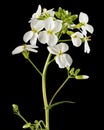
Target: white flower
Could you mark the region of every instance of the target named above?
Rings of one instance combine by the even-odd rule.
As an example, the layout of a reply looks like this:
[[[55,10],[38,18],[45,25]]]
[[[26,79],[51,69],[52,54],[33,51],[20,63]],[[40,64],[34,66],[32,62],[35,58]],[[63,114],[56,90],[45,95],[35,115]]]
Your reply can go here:
[[[43,16],[45,14],[49,14],[52,18],[54,16],[55,12],[56,11],[53,11],[54,8],[47,10],[45,7],[43,10],[43,14],[42,12]]]
[[[90,53],[90,49],[87,39],[85,37],[84,48],[84,52],[86,53]]]
[[[33,21],[34,19],[38,19],[41,14],[42,11],[41,6],[42,5],[38,5],[37,11],[34,13],[33,14],[31,20],[29,22]]]
[[[30,23],[36,19],[38,19],[41,15],[45,16],[43,15],[48,14],[53,17],[55,13],[55,11],[53,11],[53,8],[48,10],[45,8],[44,8],[42,13],[42,9],[41,5],[38,5],[37,11],[34,13],[33,14],[30,21],[28,22]]]
[[[89,24],[88,25],[89,18],[87,14],[82,12],[80,12],[79,17],[79,22],[84,24],[85,25],[81,26],[83,34],[86,35],[87,33],[87,31],[92,34],[94,30],[93,26]]]
[[[65,53],[65,52],[69,50],[69,46],[65,43],[59,43],[59,44],[52,46],[48,46],[47,48],[50,53],[56,55],[55,60],[59,67],[60,68],[70,67],[72,63],[72,59],[70,55]]]
[[[84,52],[86,53],[90,53],[90,48],[88,43],[87,36],[85,36],[81,33],[80,32],[76,32],[72,34],[71,37],[73,45],[77,47],[81,46],[82,42],[81,38],[85,39],[84,40]]]
[[[17,47],[12,51],[12,55],[21,53],[21,52],[25,51],[29,51],[37,53],[38,51],[34,48],[38,48],[38,46],[33,45],[29,45],[23,44],[25,45],[21,45]]]
[[[32,45],[36,45],[37,40],[38,36],[38,32],[42,30],[44,27],[44,21],[42,20],[36,20],[35,18],[35,20],[31,22],[30,27],[31,25],[32,30],[29,31],[24,34],[23,39],[26,44],[30,39],[30,44]]]
[[[82,43],[81,37],[82,38],[83,38],[83,34],[79,32],[76,32],[71,35],[72,42],[74,46],[79,47]]]
[[[56,33],[60,31],[62,27],[62,21],[60,20],[56,20],[54,21],[52,17],[50,17],[46,19],[45,22],[45,28],[46,30],[45,31],[41,31],[39,34],[38,40],[42,43],[44,44],[47,43],[49,45],[55,45],[58,41],[58,36],[57,38]]]

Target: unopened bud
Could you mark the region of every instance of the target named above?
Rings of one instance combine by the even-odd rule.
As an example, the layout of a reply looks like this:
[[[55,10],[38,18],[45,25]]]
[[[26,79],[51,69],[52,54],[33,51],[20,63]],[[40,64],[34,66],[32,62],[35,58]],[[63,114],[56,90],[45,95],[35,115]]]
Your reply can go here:
[[[74,77],[77,79],[88,79],[90,77],[87,75],[78,75]]]

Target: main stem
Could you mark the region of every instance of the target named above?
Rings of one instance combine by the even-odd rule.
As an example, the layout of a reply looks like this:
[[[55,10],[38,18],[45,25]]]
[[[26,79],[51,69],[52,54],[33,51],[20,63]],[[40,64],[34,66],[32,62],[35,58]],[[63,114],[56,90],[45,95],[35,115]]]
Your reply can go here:
[[[44,104],[45,116],[45,122],[47,130],[49,130],[49,109],[47,109],[48,107],[47,95],[46,90],[46,75],[48,67],[49,64],[48,64],[51,57],[51,54],[49,54],[47,58],[46,62],[43,69],[42,80],[42,88],[43,100]]]

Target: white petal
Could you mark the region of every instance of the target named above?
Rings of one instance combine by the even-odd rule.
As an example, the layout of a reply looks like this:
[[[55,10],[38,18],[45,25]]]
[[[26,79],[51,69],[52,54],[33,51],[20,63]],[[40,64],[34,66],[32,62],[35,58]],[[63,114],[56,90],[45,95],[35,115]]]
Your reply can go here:
[[[23,46],[19,46],[17,47],[12,51],[12,55],[21,53],[24,49]]]
[[[84,48],[84,52],[86,53],[90,53],[90,49],[89,45],[87,41],[85,41]]]
[[[36,45],[37,40],[38,36],[37,32],[36,34],[35,32],[32,38],[31,37],[30,44],[32,45]]]
[[[34,45],[26,45],[27,48],[38,48],[38,46]]]
[[[89,19],[87,14],[86,13],[80,12],[79,17],[79,22],[84,23],[88,23]]]
[[[38,8],[36,12],[38,16],[41,15],[41,5],[38,5]]]
[[[86,36],[87,35],[87,31],[85,27],[85,26],[80,27],[83,29],[81,30],[83,35]]]
[[[60,68],[65,68],[65,62],[64,64],[62,56],[56,56],[55,60],[59,67]]]
[[[57,45],[60,45],[62,53],[63,53],[69,50],[69,46],[65,43],[60,43]]]
[[[32,27],[30,28],[34,28],[38,31],[41,31],[44,27],[45,26],[44,21],[45,20],[40,20],[34,19],[36,20],[32,20],[30,26]]]
[[[66,52],[69,48],[69,46],[65,43],[59,43],[59,44],[52,46],[47,47],[48,51],[53,54],[58,55],[61,51],[61,53]]]
[[[72,38],[72,42],[75,47],[79,47],[82,43],[81,39],[79,38]]]
[[[94,31],[94,29],[92,25],[88,24],[87,23],[85,27],[86,29],[86,30],[92,34]]]
[[[39,51],[35,50],[37,49],[27,48],[27,50],[33,52],[37,53]]]
[[[55,21],[54,22],[54,27],[53,31],[56,33],[60,31],[62,28],[62,21],[61,20],[57,20]]]
[[[68,54],[63,54],[63,58],[65,59],[66,65],[65,67],[70,67],[71,66],[73,61],[70,55]]]
[[[31,39],[33,35],[33,31],[29,31],[25,33],[23,37],[24,42],[26,43]]]
[[[50,17],[46,19],[45,22],[45,29],[48,30],[53,30],[54,26],[54,22],[52,17]]]
[[[50,35],[48,35],[48,39],[47,44],[51,46],[55,45],[58,41],[58,37],[54,34]]]
[[[79,32],[76,32],[71,35],[72,42],[74,46],[79,47],[80,46],[82,42],[81,38],[83,38],[83,34]]]
[[[83,34],[79,32],[75,32],[74,35],[75,35],[80,38],[83,38]],[[73,35],[74,34],[72,34],[72,35]]]
[[[41,5],[38,5],[37,11],[32,15],[32,19],[37,18],[41,15]]]
[[[55,11],[52,10],[54,9],[51,9],[46,12],[49,14],[51,15],[49,16],[54,16],[55,12]]]
[[[38,40],[42,43],[44,44],[47,43],[47,42],[49,38],[49,37],[46,31],[41,31],[38,36]]]
[[[59,68],[64,68],[69,66],[70,67],[72,63],[72,57],[71,59],[70,55],[66,54],[61,54],[63,55],[58,56],[57,55],[55,60],[56,62],[59,66]]]
[[[57,45],[53,45],[55,46],[48,46],[47,48],[50,53],[56,55],[59,53],[59,50],[57,50]]]

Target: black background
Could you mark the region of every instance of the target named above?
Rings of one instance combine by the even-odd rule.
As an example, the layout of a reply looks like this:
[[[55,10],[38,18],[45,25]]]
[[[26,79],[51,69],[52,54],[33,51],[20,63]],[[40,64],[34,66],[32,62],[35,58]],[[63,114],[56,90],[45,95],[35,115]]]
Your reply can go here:
[[[13,56],[11,54],[12,50],[17,46],[22,44],[23,42],[22,38],[24,33],[30,29],[28,21],[31,17],[32,14],[36,11],[39,4],[44,8],[44,7],[48,9],[54,8],[56,10],[60,7],[70,11],[74,14],[79,14],[81,11],[87,13],[89,17],[89,24],[93,25],[94,29],[94,32],[91,39],[93,39],[89,43],[91,50],[91,54],[85,54],[83,51],[83,45],[79,48],[74,48],[76,47],[71,46],[69,51],[73,59],[73,66],[77,68],[81,68],[81,74],[86,74],[91,77],[87,80],[79,81],[74,79],[69,81],[55,99],[55,101],[68,100],[75,101],[77,104],[65,104],[58,106],[54,108],[50,111],[50,130],[63,130],[68,129],[72,130],[79,129],[94,128],[97,124],[93,123],[96,121],[96,98],[96,90],[97,76],[96,78],[97,73],[96,68],[97,64],[96,57],[96,48],[97,44],[96,35],[96,9],[95,4],[91,3],[90,4],[90,0],[78,0],[74,1],[58,0],[53,1],[53,0],[48,1],[44,0],[17,0],[13,1],[6,1],[0,5],[4,8],[1,11],[1,27],[3,30],[1,31],[0,60],[1,60],[0,65],[0,76],[1,74],[0,83],[0,89],[1,87],[0,94],[0,127],[5,130],[9,129],[22,130],[22,125],[25,123],[15,115],[13,113],[12,108],[12,104],[18,104],[22,115],[29,121],[32,122],[35,120],[39,120],[44,119],[44,113],[42,96],[41,89],[41,78],[38,74],[29,63],[25,60],[21,54]],[[53,63],[53,68],[51,65],[49,68],[49,73],[52,75],[48,75],[47,88],[47,93],[50,100],[52,95],[56,90],[60,84],[64,81],[65,77],[65,70],[59,69],[57,65]],[[31,57],[35,57],[33,60],[40,69],[44,63],[45,59],[43,58],[48,54],[40,47],[42,51],[35,55],[31,54]]]

